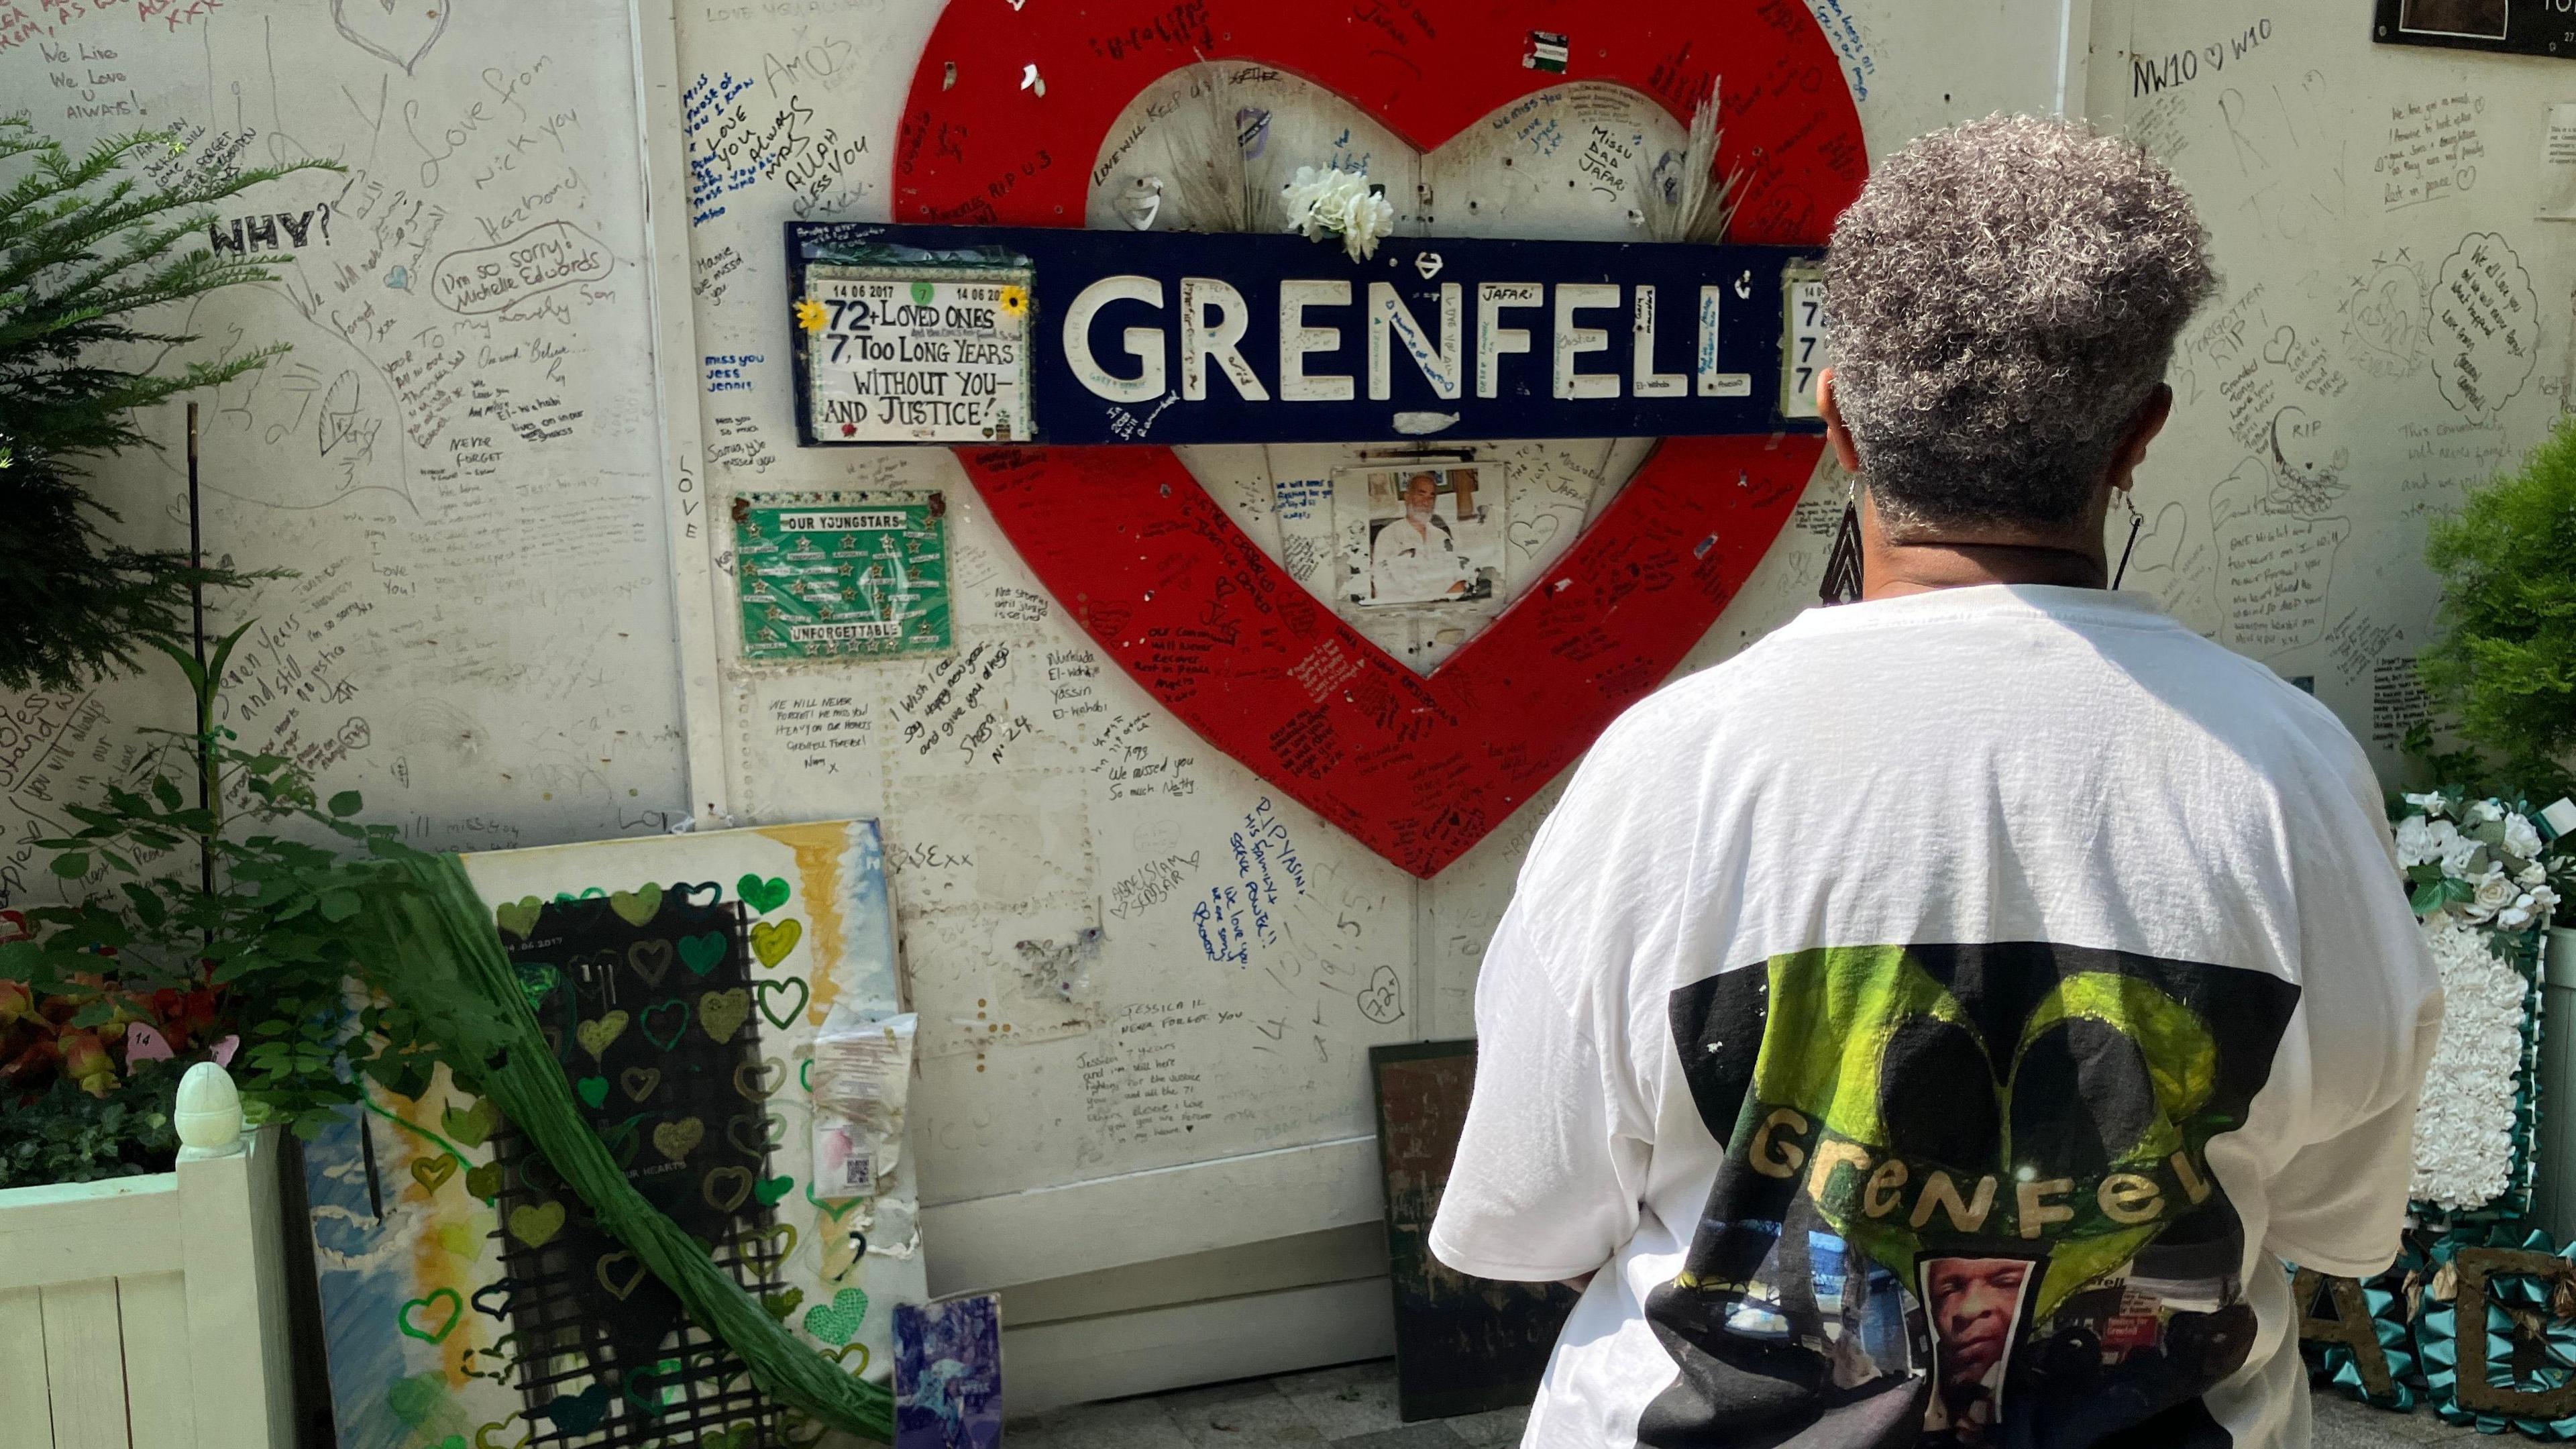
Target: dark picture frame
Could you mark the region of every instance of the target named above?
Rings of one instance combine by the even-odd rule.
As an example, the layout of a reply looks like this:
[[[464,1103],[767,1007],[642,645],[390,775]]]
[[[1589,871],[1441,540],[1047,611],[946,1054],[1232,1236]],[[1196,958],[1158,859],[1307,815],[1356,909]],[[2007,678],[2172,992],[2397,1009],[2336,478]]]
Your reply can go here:
[[[2560,11],[2548,0],[2374,0],[2373,38],[2377,43],[2576,59],[2576,11]]]
[[[1374,1046],[1369,1053],[1377,1115],[1396,1332],[1399,1417],[1406,1423],[1525,1405],[1533,1401],[1557,1336],[1579,1296],[1565,1284],[1504,1283],[1457,1274],[1431,1256],[1427,1237],[1454,1159],[1472,1087],[1477,1044],[1471,1039]]]

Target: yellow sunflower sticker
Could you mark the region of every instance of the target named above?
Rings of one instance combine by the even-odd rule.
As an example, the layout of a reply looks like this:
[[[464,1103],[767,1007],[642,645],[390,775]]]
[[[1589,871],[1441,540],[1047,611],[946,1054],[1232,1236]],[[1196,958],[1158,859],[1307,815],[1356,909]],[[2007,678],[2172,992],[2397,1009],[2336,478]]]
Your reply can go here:
[[[797,325],[809,332],[822,332],[827,325],[828,310],[823,303],[810,299],[796,301],[794,309]]]
[[[997,300],[1002,316],[1016,318],[1024,316],[1028,309],[1028,294],[1025,288],[1013,284],[1000,289]]]

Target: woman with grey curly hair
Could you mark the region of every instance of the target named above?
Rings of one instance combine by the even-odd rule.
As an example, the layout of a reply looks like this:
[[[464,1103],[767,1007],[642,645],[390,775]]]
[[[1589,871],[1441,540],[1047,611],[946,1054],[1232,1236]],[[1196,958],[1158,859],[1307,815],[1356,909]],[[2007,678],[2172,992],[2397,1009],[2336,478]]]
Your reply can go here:
[[[1891,158],[1836,226],[1827,275],[1833,365],[1819,384],[1820,402],[1839,461],[1868,480],[1864,579],[1878,578],[1880,595],[1938,584],[2000,548],[2029,551],[2013,570],[2035,583],[2102,583],[2103,519],[2167,417],[2172,396],[2163,379],[2183,324],[2217,286],[2203,230],[2183,189],[2142,150],[2057,122],[2000,117],[1958,128],[1944,145],[1916,145]]]
[[[1527,1426],[1526,1446],[2306,1445],[2308,1404],[2284,1265],[2366,1277],[2392,1260],[2405,1205],[2414,1101],[2440,1025],[2439,983],[2404,898],[2372,768],[2342,725],[2313,699],[2107,583],[2104,525],[2172,406],[2163,377],[2183,323],[2215,287],[2205,236],[2181,187],[2138,148],[2061,121],[1995,117],[1922,138],[1886,160],[1837,227],[1827,273],[1834,367],[1820,394],[1833,449],[1859,478],[1862,602],[1810,611],[1728,662],[1659,691],[1601,737],[1536,839],[1480,971],[1476,1091],[1430,1247],[1463,1274],[1581,1285]]]

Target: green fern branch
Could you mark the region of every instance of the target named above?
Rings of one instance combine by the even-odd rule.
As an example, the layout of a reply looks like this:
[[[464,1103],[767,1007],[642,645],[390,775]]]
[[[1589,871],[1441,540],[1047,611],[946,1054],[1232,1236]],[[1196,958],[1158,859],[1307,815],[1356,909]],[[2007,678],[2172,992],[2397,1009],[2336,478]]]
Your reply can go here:
[[[200,340],[170,308],[228,287],[276,281],[287,254],[251,256],[186,245],[217,220],[213,204],[305,169],[341,169],[323,161],[153,179],[139,163],[180,151],[170,132],[140,131],[108,138],[76,155],[21,115],[0,119],[0,195],[0,515],[10,526],[0,530],[0,689],[68,688],[86,679],[135,668],[155,641],[184,635],[191,589],[236,587],[262,575],[202,568],[182,553],[131,549],[102,531],[117,515],[83,487],[68,460],[153,442],[135,426],[136,413],[175,396],[222,384],[262,366],[286,349],[283,344],[251,348],[217,360],[163,365],[170,351]],[[148,349],[159,353],[137,367],[118,364]]]

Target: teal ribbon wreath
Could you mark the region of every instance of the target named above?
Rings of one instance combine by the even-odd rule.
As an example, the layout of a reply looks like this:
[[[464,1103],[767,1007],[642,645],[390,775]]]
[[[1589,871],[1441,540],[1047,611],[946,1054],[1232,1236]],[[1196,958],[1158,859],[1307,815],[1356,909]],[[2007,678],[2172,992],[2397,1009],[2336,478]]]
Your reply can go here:
[[[2488,1381],[2493,1387],[2539,1392],[2560,1388],[2576,1378],[2576,1318],[2560,1317],[2549,1300],[2548,1284],[2527,1275],[2497,1274],[2488,1280],[2485,1323]],[[2464,1410],[2457,1402],[2459,1328],[2456,1295],[2438,1298],[2428,1284],[2414,1327],[2429,1398],[2437,1414],[2446,1421],[2493,1435],[2511,1428],[2543,1441],[2576,1440],[2576,1415],[2548,1421]],[[2436,1282],[2464,1248],[2480,1246],[2528,1250],[2576,1261],[2576,1244],[2561,1250],[2545,1232],[2494,1225],[2482,1232],[2470,1229],[2448,1235],[2433,1247],[2429,1270]],[[2518,1376],[2512,1367],[2517,1310],[2540,1321],[2545,1362]]]
[[[2415,1345],[2410,1287],[2418,1291],[2430,1271],[2424,1245],[2413,1231],[2403,1237],[2399,1256],[2390,1268],[2359,1285],[2392,1387],[2388,1396],[2371,1394],[2353,1349],[2336,1342],[2305,1346],[2312,1384],[2331,1388],[2363,1404],[2398,1412],[2410,1412],[2426,1395],[2426,1375]],[[2304,1318],[2313,1305],[2299,1302],[2295,1308]],[[2297,1268],[2284,1264],[2295,1280]]]

